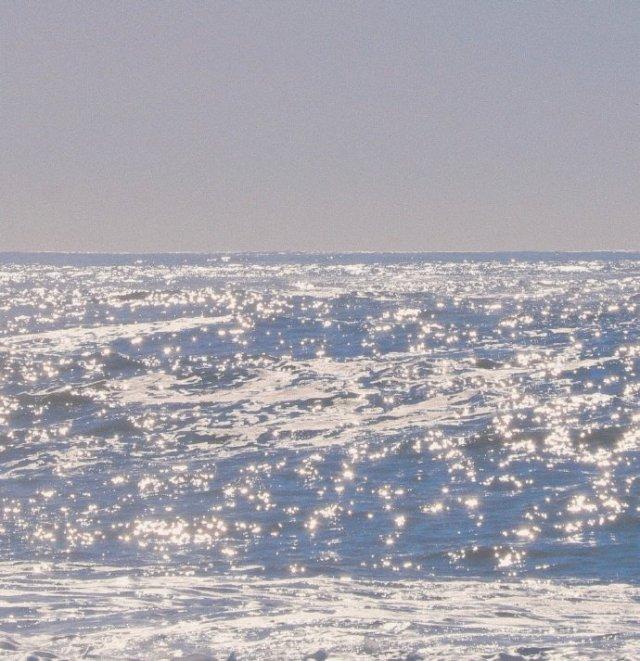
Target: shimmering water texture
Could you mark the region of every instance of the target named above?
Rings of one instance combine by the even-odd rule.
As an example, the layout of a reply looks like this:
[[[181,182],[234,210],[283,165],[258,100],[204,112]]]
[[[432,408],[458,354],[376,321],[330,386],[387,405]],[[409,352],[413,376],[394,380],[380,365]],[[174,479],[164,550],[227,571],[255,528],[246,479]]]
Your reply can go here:
[[[3,254],[0,259],[0,632],[0,653],[24,655],[36,651],[71,657],[205,655],[243,658],[410,657],[511,654],[516,657],[611,655],[635,657],[640,653],[640,256],[631,254],[87,256]]]

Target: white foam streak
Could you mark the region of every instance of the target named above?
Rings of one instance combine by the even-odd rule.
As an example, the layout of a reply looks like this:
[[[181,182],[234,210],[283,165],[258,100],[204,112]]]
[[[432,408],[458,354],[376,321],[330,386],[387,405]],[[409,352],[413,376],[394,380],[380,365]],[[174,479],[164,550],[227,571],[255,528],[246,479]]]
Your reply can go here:
[[[498,582],[486,581],[419,581],[373,582],[324,578],[268,580],[237,576],[231,578],[186,576],[130,577],[112,568],[18,566],[6,563],[0,569],[1,604],[11,631],[0,643],[5,649],[20,653],[43,651],[71,658],[84,656],[161,658],[200,654],[207,658],[236,654],[238,658],[266,659],[299,658],[323,652],[333,658],[406,657],[411,654],[432,658],[459,658],[461,648],[470,656],[545,653],[561,658],[599,656],[605,653],[631,658],[640,653],[640,588],[621,584],[599,585],[558,584],[547,581]]]

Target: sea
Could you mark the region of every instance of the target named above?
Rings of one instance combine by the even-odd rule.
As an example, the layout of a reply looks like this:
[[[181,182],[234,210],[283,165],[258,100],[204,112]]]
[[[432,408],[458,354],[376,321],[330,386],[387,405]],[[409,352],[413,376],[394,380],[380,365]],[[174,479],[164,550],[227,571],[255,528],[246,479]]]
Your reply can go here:
[[[193,659],[455,659],[639,658],[640,643],[640,254],[620,253],[468,253],[0,254],[0,656],[22,658]]]

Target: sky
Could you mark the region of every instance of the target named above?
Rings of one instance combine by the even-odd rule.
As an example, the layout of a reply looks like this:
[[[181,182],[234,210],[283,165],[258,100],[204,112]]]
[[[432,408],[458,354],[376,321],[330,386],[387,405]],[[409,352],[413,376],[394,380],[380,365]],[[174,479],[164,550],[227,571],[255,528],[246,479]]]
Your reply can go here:
[[[32,2],[5,0],[0,4],[0,251],[302,251],[557,250],[640,249],[640,2],[400,2],[355,1],[281,2],[118,2]]]

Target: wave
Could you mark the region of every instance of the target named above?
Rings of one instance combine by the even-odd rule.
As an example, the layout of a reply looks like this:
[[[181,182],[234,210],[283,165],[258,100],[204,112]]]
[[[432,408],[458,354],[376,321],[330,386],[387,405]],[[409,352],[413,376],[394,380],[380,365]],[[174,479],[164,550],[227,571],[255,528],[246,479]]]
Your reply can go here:
[[[71,658],[235,658],[239,659],[326,658],[458,658],[462,656],[503,659],[597,657],[635,658],[640,652],[640,588],[623,584],[586,584],[546,581],[524,581],[404,580],[383,582],[320,577],[267,580],[240,573],[228,577],[146,575],[142,572],[104,566],[1,563],[0,586],[5,634],[0,640],[0,649],[17,654]]]

